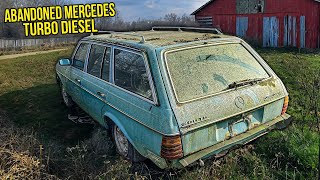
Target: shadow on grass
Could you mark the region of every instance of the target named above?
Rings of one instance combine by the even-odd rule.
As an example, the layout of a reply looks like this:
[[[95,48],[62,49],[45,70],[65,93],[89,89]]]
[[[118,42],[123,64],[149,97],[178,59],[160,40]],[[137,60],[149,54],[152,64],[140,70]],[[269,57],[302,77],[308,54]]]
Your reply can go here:
[[[93,126],[82,124],[76,124],[67,119],[67,114],[68,114],[66,106],[62,102],[58,85],[54,84],[45,84],[22,90],[14,91],[4,94],[0,96],[0,108],[6,111],[12,121],[18,126],[24,128],[31,129],[39,134],[41,140],[46,141],[53,139],[66,144],[73,144],[89,136],[93,128]]]
[[[92,176],[107,178],[117,177],[118,178],[124,178],[137,176],[142,177],[146,177],[154,179],[162,178],[167,179],[171,179],[176,176],[174,171],[166,171],[160,169],[150,161],[132,164],[124,160],[115,153],[115,149],[108,132],[98,125],[76,124],[67,119],[68,114],[68,110],[61,99],[59,86],[55,84],[45,84],[22,90],[13,91],[0,96],[0,108],[3,109],[17,127],[24,129],[28,129],[36,133],[40,142],[48,145],[46,151],[52,151],[50,156],[50,172],[60,178],[69,177],[80,178]]]
[[[4,94],[0,96],[0,108],[6,111],[12,121],[17,125],[25,129],[31,129],[37,133],[41,142],[56,143],[58,149],[54,151],[48,147],[46,151],[53,151],[47,154],[51,161],[47,164],[50,174],[56,175],[60,178],[84,179],[123,179],[145,177],[148,179],[191,179],[199,177],[204,177],[204,179],[211,177],[221,178],[228,177],[235,177],[241,179],[257,177],[269,179],[287,177],[313,177],[316,172],[315,168],[317,164],[313,157],[318,150],[313,143],[317,137],[315,133],[311,133],[302,132],[298,129],[293,127],[283,132],[276,132],[257,140],[255,144],[256,149],[241,148],[233,152],[227,156],[217,161],[211,160],[206,161],[205,167],[194,166],[175,171],[170,171],[162,170],[157,167],[150,161],[143,163],[132,164],[122,159],[115,153],[114,146],[108,133],[103,128],[96,128],[92,125],[82,124],[75,124],[67,119],[68,112],[61,99],[59,88],[56,84],[45,84],[22,90],[14,91]],[[279,160],[282,163],[272,165]],[[295,167],[288,167],[288,164]]]

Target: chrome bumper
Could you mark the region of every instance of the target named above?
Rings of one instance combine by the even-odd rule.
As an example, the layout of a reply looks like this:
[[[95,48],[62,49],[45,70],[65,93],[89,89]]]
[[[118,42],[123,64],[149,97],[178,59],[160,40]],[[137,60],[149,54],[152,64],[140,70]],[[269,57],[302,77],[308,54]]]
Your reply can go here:
[[[205,158],[215,154],[219,154],[219,153],[229,149],[237,145],[242,145],[252,141],[258,138],[274,129],[283,129],[285,128],[291,123],[292,119],[290,115],[286,114],[284,114],[268,122],[250,130],[244,133],[214,145],[183,158],[183,159],[179,160],[179,164],[180,164],[184,167],[185,167],[193,163],[202,158]]]

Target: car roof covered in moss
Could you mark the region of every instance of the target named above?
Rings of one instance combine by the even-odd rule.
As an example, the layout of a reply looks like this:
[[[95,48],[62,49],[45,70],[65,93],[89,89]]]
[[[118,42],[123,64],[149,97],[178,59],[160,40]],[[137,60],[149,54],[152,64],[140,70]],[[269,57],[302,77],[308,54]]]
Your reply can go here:
[[[104,34],[92,35],[85,38],[82,40],[92,40],[102,42],[106,42],[118,44],[135,47],[138,45],[141,46],[147,46],[155,48],[168,46],[172,45],[196,42],[207,40],[227,38],[235,38],[232,36],[225,35],[221,33],[211,32],[192,32],[188,31],[160,30],[145,31],[129,32],[121,33],[107,32]]]

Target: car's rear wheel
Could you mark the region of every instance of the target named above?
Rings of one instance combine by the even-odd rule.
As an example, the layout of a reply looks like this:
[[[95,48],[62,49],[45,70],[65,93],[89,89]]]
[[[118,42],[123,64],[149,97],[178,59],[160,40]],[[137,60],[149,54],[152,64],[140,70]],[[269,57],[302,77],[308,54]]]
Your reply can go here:
[[[68,93],[67,93],[65,88],[61,82],[60,85],[61,93],[63,100],[64,104],[68,107],[70,108],[74,106],[74,103],[72,99]]]
[[[112,130],[112,134],[113,138],[116,148],[117,152],[124,158],[133,162],[140,162],[145,160],[145,159],[133,146],[128,140],[126,137],[117,125],[113,125]]]

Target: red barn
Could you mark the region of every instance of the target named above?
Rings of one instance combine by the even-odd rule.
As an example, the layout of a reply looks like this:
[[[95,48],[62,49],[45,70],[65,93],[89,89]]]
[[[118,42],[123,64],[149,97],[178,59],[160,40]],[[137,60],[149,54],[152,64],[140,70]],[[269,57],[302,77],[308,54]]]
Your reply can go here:
[[[192,13],[200,24],[204,26],[212,26],[220,28],[225,34],[233,34],[246,39],[260,44],[266,47],[283,47],[283,46],[307,48],[320,48],[320,0],[211,0]]]

